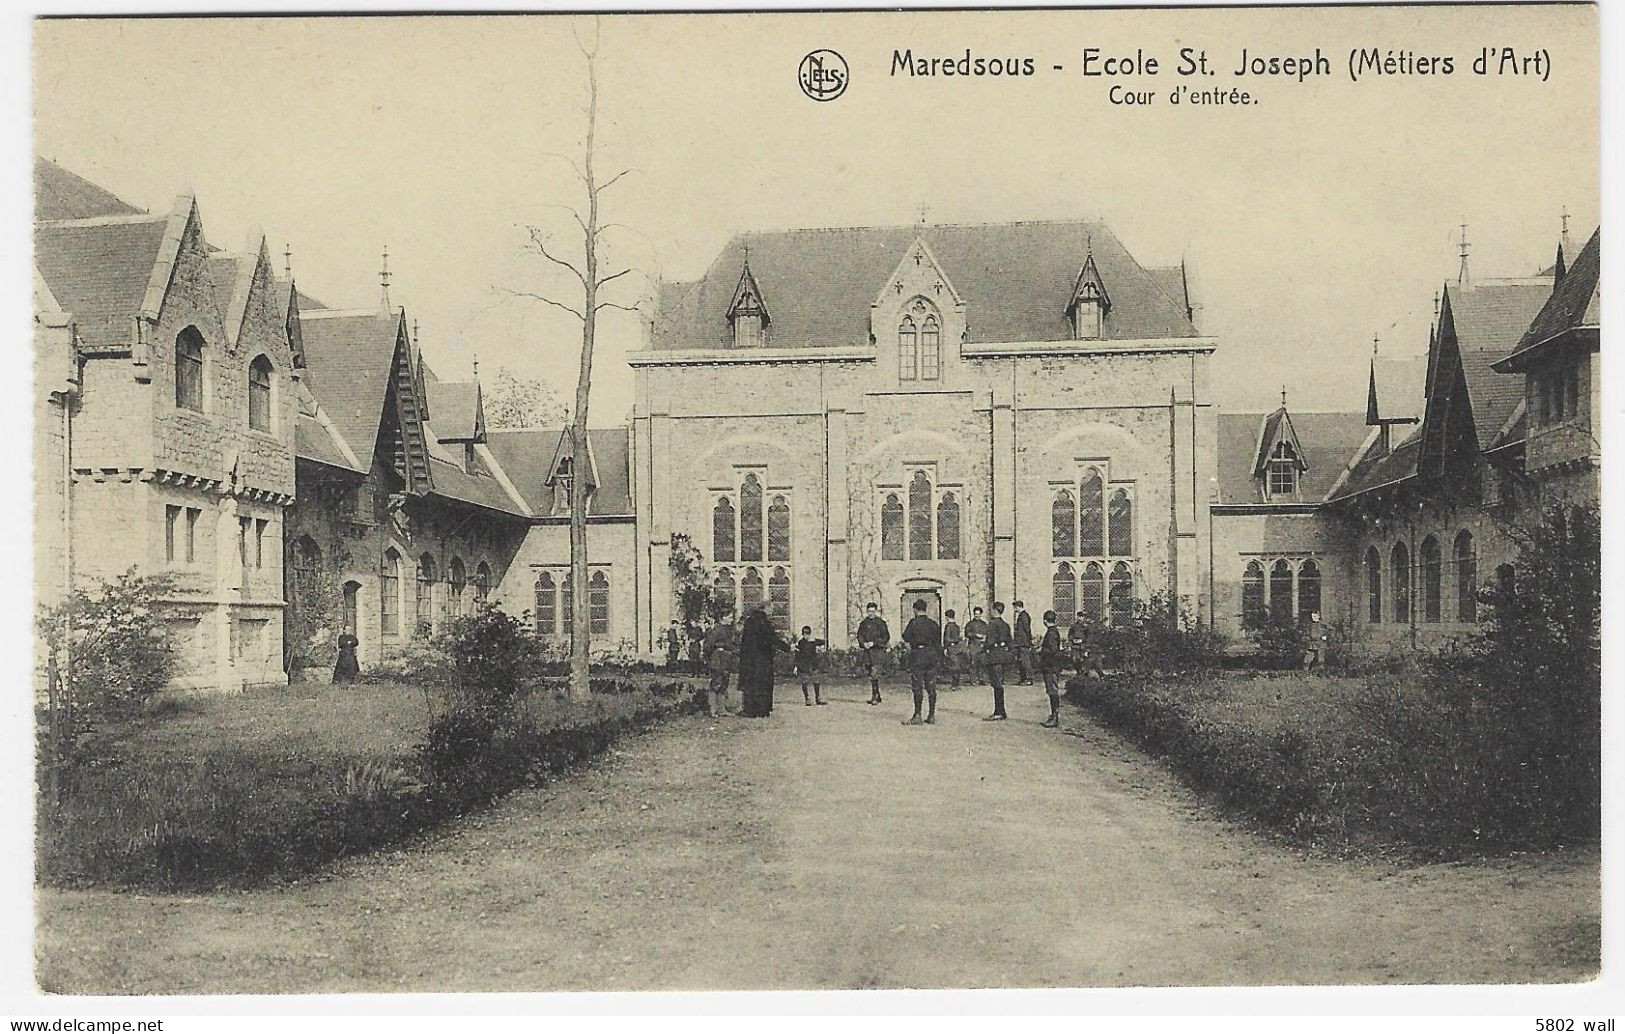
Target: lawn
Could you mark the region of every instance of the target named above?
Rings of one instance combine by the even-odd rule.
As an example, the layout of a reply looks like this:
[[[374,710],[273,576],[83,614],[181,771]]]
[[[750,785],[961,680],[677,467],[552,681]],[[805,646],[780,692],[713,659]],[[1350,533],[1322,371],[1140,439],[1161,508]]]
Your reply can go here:
[[[254,885],[308,873],[338,858],[383,847],[479,807],[523,785],[534,785],[606,748],[616,738],[689,708],[693,686],[685,681],[636,678],[595,680],[591,699],[568,701],[544,687],[524,698],[494,731],[477,736],[453,768],[436,771],[423,752],[438,698],[415,686],[387,682],[333,686],[301,685],[228,696],[180,698],[162,702],[140,720],[106,731],[101,749],[66,774],[63,799],[38,798],[37,876],[43,884],[65,886],[111,885],[163,890]]]

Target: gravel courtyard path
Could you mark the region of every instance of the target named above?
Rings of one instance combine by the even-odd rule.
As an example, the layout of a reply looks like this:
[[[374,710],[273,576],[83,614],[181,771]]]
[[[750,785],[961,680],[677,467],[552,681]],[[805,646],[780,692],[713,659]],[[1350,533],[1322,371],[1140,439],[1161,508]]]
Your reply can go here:
[[[828,707],[803,707],[797,687],[781,685],[771,721],[686,719],[632,740],[579,774],[501,804],[407,848],[347,863],[326,877],[272,890],[185,897],[50,891],[38,894],[38,978],[45,991],[94,993],[624,990],[1551,981],[1584,979],[1595,971],[1599,901],[1596,851],[1493,864],[1413,868],[1309,858],[1219,819],[1154,762],[1068,707],[1061,731],[1041,729],[1042,692],[1014,687],[1009,723],[984,723],[986,689],[946,693],[938,726],[903,728],[907,689],[892,686],[882,707],[866,707],[867,688],[842,682]]]

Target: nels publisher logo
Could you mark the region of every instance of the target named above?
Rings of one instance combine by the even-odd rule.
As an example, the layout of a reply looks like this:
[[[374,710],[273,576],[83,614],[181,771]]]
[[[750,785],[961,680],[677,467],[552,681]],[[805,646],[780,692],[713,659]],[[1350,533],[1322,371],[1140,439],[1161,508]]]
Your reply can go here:
[[[849,81],[849,71],[845,59],[837,52],[827,49],[818,49],[809,53],[801,60],[798,71],[799,86],[807,96],[816,101],[831,101],[842,95],[846,89]]]

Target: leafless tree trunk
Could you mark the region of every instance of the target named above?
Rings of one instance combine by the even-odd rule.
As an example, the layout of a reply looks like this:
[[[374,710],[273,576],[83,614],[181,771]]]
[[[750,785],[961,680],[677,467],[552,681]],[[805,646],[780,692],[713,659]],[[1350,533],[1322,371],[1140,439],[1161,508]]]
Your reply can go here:
[[[598,110],[597,58],[600,39],[596,18],[590,45],[576,37],[586,64],[588,92],[586,134],[582,164],[565,158],[586,190],[586,214],[571,206],[551,205],[570,212],[581,235],[582,247],[580,259],[562,257],[551,247],[548,234],[534,226],[529,228],[530,248],[551,264],[571,273],[581,288],[582,302],[579,308],[542,292],[508,292],[530,298],[571,313],[581,324],[582,338],[570,440],[571,654],[568,693],[576,699],[589,695],[590,599],[587,520],[589,499],[587,435],[592,366],[598,313],[604,309],[635,311],[635,307],[601,299],[600,292],[607,285],[633,271],[629,267],[601,276],[601,236],[608,227],[601,219],[601,194],[632,170],[624,169],[600,182],[596,168],[596,126]]]

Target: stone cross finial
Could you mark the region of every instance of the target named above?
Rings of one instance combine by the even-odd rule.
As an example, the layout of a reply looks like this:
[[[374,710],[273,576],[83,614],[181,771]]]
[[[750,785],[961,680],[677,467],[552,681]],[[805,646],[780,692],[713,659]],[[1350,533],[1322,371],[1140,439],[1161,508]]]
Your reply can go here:
[[[1461,234],[1459,244],[1459,249],[1461,262],[1458,273],[1458,282],[1465,287],[1469,282],[1468,257],[1470,247],[1467,237],[1467,224],[1465,220],[1460,226]]]
[[[388,266],[388,251],[387,244],[383,247],[382,258],[382,266],[380,272],[381,296],[381,305],[383,310],[387,312],[391,309],[389,293],[389,287],[391,276]]]
[[[1378,356],[1379,346],[1380,339],[1378,333],[1373,333],[1373,348],[1372,353],[1374,359]]]
[[[285,243],[285,248],[283,253],[284,261],[284,271],[285,277],[291,279],[291,243]]]
[[[1283,385],[1281,392],[1281,405],[1283,409],[1286,408],[1287,402],[1287,388]]]

